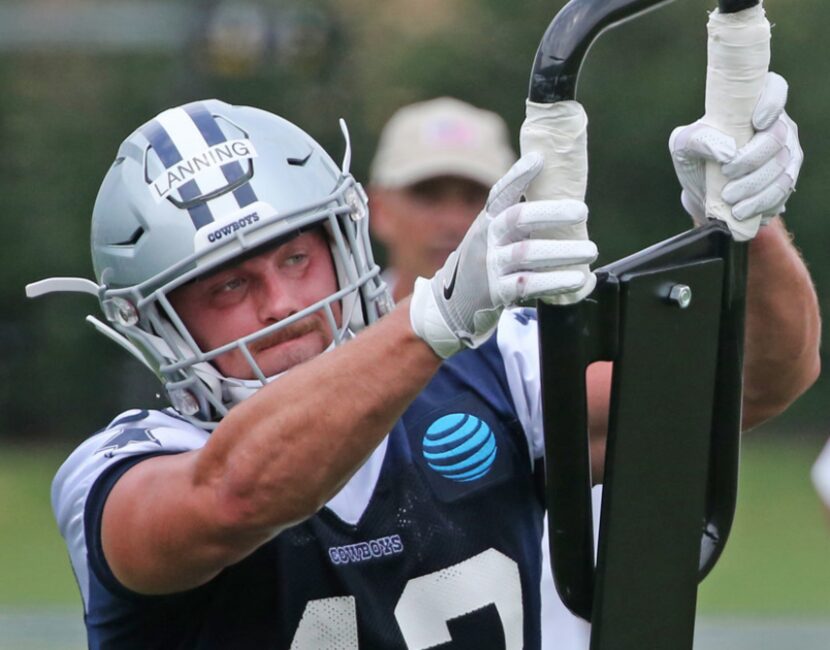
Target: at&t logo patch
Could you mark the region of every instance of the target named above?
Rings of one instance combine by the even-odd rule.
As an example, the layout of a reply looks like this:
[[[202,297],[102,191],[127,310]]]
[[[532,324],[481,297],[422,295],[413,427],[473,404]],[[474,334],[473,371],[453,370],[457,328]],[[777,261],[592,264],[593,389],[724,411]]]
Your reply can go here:
[[[473,481],[486,475],[492,469],[497,453],[496,438],[490,426],[483,420],[473,415],[465,413],[453,413],[441,417],[431,424],[428,428],[422,442],[422,454],[430,468],[445,478],[462,483]]]

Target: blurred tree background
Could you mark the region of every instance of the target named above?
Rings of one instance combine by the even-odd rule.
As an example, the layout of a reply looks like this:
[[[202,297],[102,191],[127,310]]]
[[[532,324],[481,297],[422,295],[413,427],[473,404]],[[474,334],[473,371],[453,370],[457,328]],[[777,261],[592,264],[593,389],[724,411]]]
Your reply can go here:
[[[86,313],[98,313],[94,299],[80,295],[54,295],[30,302],[24,298],[24,284],[55,275],[92,277],[88,247],[89,219],[97,190],[120,142],[137,126],[167,106],[209,96],[270,109],[303,126],[339,160],[344,149],[336,118],[348,120],[354,148],[353,171],[364,179],[382,122],[403,103],[447,93],[503,114],[517,139],[531,64],[542,32],[564,1],[438,0],[374,2],[370,0],[149,2],[122,0],[0,0],[0,361],[0,441],[60,440],[77,443],[125,407],[160,405],[155,380],[82,321]],[[590,116],[590,182],[591,230],[605,263],[688,228],[666,145],[672,127],[698,118],[703,106],[706,13],[715,1],[678,0],[600,38],[588,57],[578,93]],[[787,221],[810,265],[824,305],[830,298],[830,264],[825,253],[828,225],[822,200],[823,179],[830,178],[830,144],[823,120],[830,103],[827,6],[820,0],[765,0],[773,24],[773,68],[789,80],[793,93],[787,109],[799,123],[807,158],[797,192],[790,200]],[[824,431],[823,381],[798,405],[799,426]]]

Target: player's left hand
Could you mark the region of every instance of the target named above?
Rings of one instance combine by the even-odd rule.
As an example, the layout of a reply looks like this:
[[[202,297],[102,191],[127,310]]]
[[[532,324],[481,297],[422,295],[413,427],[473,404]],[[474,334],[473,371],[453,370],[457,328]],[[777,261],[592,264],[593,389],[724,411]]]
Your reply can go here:
[[[484,343],[493,333],[504,308],[528,301],[566,295],[570,304],[586,297],[594,288],[597,277],[587,268],[597,257],[597,246],[588,239],[573,239],[572,234],[587,219],[588,209],[584,202],[571,199],[520,202],[530,184],[541,172],[545,160],[539,153],[529,153],[520,158],[490,191],[485,207],[470,227],[460,245],[431,279],[417,277],[410,305],[410,321],[414,332],[428,344],[439,357],[447,358],[464,348],[474,348]]]
[[[669,147],[677,176],[683,189],[681,195],[682,204],[697,226],[707,223],[705,212],[705,162],[711,160],[720,163],[722,171],[729,181],[723,188],[722,199],[731,206],[732,215],[739,221],[760,217],[763,224],[784,212],[786,201],[794,190],[803,160],[803,151],[799,143],[797,126],[784,110],[788,92],[787,82],[779,75],[769,72],[752,116],[752,125],[756,133],[743,147],[737,148],[733,138],[699,120],[689,125],[677,127],[670,136]]]

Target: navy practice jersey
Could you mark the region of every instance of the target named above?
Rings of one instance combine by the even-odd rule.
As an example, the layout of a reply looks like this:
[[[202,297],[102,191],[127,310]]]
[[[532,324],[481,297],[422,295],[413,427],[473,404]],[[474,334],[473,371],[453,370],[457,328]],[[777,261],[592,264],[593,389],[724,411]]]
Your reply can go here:
[[[349,483],[316,516],[285,530],[245,559],[199,588],[168,596],[141,596],[122,587],[110,571],[101,550],[100,528],[103,505],[113,485],[130,467],[150,457],[201,448],[209,435],[168,411],[129,411],[80,446],[60,469],[53,485],[53,505],[82,593],[90,648],[129,650],[164,648],[332,650],[336,649],[539,649],[540,542],[543,512],[533,477],[534,459],[542,455],[536,326],[533,312],[518,311],[503,315],[497,335],[479,349],[461,352],[447,361]]]

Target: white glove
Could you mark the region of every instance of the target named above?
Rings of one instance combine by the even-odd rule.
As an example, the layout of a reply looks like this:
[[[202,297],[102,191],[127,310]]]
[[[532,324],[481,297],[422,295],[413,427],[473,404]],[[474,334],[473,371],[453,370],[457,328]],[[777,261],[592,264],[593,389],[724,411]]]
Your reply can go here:
[[[589,294],[596,281],[593,273],[572,268],[576,264],[589,264],[597,258],[596,244],[588,240],[557,240],[557,230],[587,220],[587,207],[582,201],[570,200],[519,202],[531,181],[539,174],[543,165],[542,156],[534,153],[523,156],[491,190],[485,207],[473,223],[459,246],[430,280],[417,278],[410,306],[410,319],[414,332],[431,346],[438,356],[446,358],[465,347],[477,347],[489,338],[504,307],[530,300],[571,293]]]
[[[722,199],[731,206],[732,215],[739,221],[760,217],[763,225],[773,217],[784,212],[787,199],[794,190],[803,158],[803,152],[799,142],[797,126],[784,111],[788,90],[787,82],[779,74],[768,73],[761,95],[753,112],[752,124],[757,133],[739,150],[733,138],[699,120],[692,124],[675,128],[670,137],[669,146],[676,173],[682,187],[681,200],[683,206],[698,226],[705,224],[705,160],[713,160],[720,163],[723,174],[730,180],[723,188]]]

